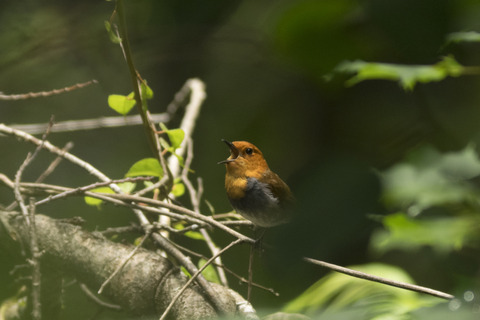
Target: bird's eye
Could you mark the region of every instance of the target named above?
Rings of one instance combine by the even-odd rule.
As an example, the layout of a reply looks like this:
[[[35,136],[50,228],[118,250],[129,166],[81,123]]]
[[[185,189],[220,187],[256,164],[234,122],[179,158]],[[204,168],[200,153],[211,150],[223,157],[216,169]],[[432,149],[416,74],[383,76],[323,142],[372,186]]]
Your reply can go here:
[[[247,148],[246,147],[245,152],[247,155],[251,155],[253,153],[253,149],[251,148]]]

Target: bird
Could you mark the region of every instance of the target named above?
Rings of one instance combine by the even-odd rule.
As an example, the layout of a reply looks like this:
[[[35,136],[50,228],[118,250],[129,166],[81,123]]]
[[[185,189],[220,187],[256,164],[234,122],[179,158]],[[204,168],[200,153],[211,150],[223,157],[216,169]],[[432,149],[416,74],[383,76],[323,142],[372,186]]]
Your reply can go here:
[[[223,139],[222,140],[230,148],[230,157],[217,163],[226,165],[225,186],[227,196],[231,204],[235,211],[251,222],[257,227],[266,228],[277,226],[289,222],[292,217],[290,207],[294,200],[292,193],[288,185],[275,173],[271,171],[260,149],[251,143],[246,141],[235,141],[231,142]]]

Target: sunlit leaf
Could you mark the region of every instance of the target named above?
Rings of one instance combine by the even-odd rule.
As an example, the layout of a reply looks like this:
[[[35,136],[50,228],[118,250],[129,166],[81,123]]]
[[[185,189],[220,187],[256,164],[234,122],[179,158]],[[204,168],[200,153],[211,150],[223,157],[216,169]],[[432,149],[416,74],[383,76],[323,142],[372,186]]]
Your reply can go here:
[[[161,130],[167,133],[170,143],[170,147],[174,150],[180,147],[180,146],[184,139],[185,135],[184,131],[181,129],[169,129],[162,123],[160,123]]]
[[[179,182],[178,183],[174,183],[173,187],[171,191],[172,194],[177,198],[182,196],[185,192],[185,185],[183,183]]]
[[[184,139],[185,135],[184,131],[181,129],[173,129],[167,131],[167,134],[170,140],[171,144],[171,146],[175,149],[179,148]]]
[[[85,195],[84,200],[88,205],[95,206],[99,207],[102,203],[104,201],[100,199],[87,196],[86,197]],[[103,193],[114,193],[114,192],[111,188],[107,187],[100,187],[98,188],[97,188],[90,190],[90,192]]]
[[[144,98],[148,99],[152,99],[154,95],[153,90],[145,83],[147,82],[142,82],[141,85],[142,95],[143,93]]]
[[[208,281],[220,284],[220,281],[217,273],[215,269],[212,264],[209,264],[202,272],[202,274],[207,281],[208,279]],[[207,261],[205,259],[201,259],[200,258],[198,267],[200,268],[204,266],[205,265]]]
[[[376,79],[398,81],[405,90],[412,90],[417,83],[425,83],[441,81],[447,77],[456,77],[461,75],[465,68],[457,62],[453,57],[448,56],[443,58],[441,61],[433,65],[415,65],[417,66],[385,63],[377,63],[361,61],[349,61],[341,63],[335,70],[340,73],[356,74],[345,83],[351,86],[363,81]]]
[[[156,158],[147,158],[140,160],[133,164],[126,174],[125,177],[146,176],[153,176],[161,178],[163,175],[163,170],[159,162]]]
[[[110,22],[109,21],[105,21],[105,27],[109,36],[109,37],[112,42],[117,44],[121,42],[121,38],[119,38],[117,34],[112,30],[112,26]]]
[[[108,106],[117,112],[122,115],[125,115],[129,113],[131,109],[135,106],[136,101],[135,103],[134,95],[135,94],[131,93],[127,96],[119,95],[112,94],[114,95],[109,95],[108,100]]]

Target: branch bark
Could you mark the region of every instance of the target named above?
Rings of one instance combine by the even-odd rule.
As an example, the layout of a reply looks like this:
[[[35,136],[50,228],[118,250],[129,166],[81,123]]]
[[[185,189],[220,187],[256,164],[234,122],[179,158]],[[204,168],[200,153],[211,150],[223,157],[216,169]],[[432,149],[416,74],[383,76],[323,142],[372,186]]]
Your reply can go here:
[[[44,252],[41,263],[57,270],[62,274],[75,277],[80,282],[89,286],[93,291],[97,291],[100,286],[124,260],[132,252],[132,246],[112,242],[98,235],[83,230],[78,226],[58,221],[43,215],[36,215],[37,237],[39,248]],[[111,299],[114,303],[122,306],[124,310],[130,314],[146,316],[160,316],[181,287],[188,281],[187,277],[177,268],[172,265],[168,260],[153,252],[140,248],[137,252],[123,267],[104,289],[104,295]],[[176,319],[195,319],[214,318],[218,316],[216,312],[197,285],[193,284],[187,288],[170,312],[172,317]],[[17,213],[9,213],[0,211],[0,242],[0,250],[7,249],[2,244],[12,244],[23,245],[28,242],[28,228],[25,224],[21,215]],[[238,303],[238,296],[233,296],[228,288],[218,285],[212,284],[222,301],[229,314],[235,314]],[[10,252],[13,247],[9,246]]]

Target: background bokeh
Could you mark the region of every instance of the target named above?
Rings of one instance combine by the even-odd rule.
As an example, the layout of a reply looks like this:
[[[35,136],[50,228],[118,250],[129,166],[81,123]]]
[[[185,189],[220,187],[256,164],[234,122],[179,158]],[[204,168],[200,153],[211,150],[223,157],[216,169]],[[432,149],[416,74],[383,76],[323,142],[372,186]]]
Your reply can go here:
[[[194,174],[203,178],[206,198],[219,213],[231,210],[223,188],[224,168],[215,164],[227,157],[228,151],[219,139],[251,141],[262,150],[271,168],[289,183],[299,203],[298,210],[308,222],[271,232],[270,238],[279,240],[285,256],[273,257],[259,253],[254,277],[259,282],[280,292],[280,298],[263,291],[254,291],[254,304],[258,309],[278,308],[301,292],[326,272],[286,259],[300,253],[343,265],[364,263],[373,260],[367,249],[372,230],[381,226],[366,214],[384,214],[386,210],[380,204],[380,183],[375,171],[385,169],[402,160],[408,152],[421,145],[431,145],[441,151],[458,150],[479,139],[479,76],[448,78],[442,82],[417,85],[413,91],[405,92],[397,83],[377,80],[346,88],[344,75],[332,75],[334,68],[343,61],[355,59],[404,64],[434,64],[444,55],[453,54],[462,65],[480,65],[480,44],[445,44],[447,33],[480,29],[480,6],[477,1],[452,0],[218,1],[126,0],[127,24],[136,67],[156,95],[149,105],[152,113],[161,113],[188,78],[198,77],[206,83],[207,97],[194,133]],[[129,75],[120,48],[109,40],[104,23],[111,15],[115,3],[105,1],[3,0],[0,4],[0,91],[6,94],[46,91],[96,79],[99,83],[80,90],[46,98],[17,101],[0,101],[0,122],[7,124],[47,122],[52,113],[57,121],[92,118],[116,115],[107,105],[108,94],[127,94],[131,91]],[[76,143],[72,153],[86,160],[112,178],[122,178],[132,163],[150,155],[143,128],[135,127],[51,134],[49,140],[60,147],[70,140]],[[407,258],[401,254],[374,258],[403,266],[419,283],[451,292],[459,289],[446,274],[456,269],[460,278],[474,277],[479,268],[469,259],[457,259],[455,265],[441,265],[446,260],[426,249]],[[107,206],[100,210],[84,205],[83,199],[77,198],[38,209],[53,217],[83,216],[89,230],[125,225],[135,220],[129,210]],[[0,171],[12,178],[32,146],[0,136]],[[47,182],[75,187],[94,182],[93,178],[69,164],[63,163]],[[16,285],[15,278],[8,273],[16,262],[0,254],[0,288],[0,299],[10,296]],[[249,248],[242,247],[226,254],[225,260],[236,272],[246,275]],[[43,154],[25,173],[24,180],[34,179],[51,160],[51,155]],[[11,192],[1,187],[0,203],[5,204],[13,200]],[[232,285],[243,294],[247,290],[232,279]],[[220,244],[228,243],[229,238],[215,233]],[[169,127],[177,126],[182,117],[180,111]],[[185,245],[198,246],[198,242],[182,239]]]

